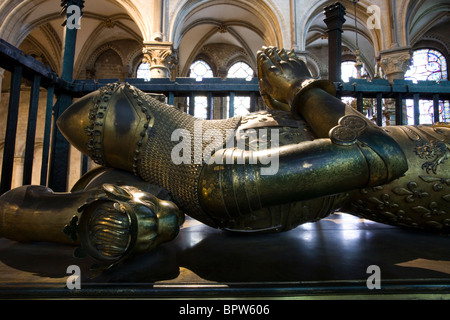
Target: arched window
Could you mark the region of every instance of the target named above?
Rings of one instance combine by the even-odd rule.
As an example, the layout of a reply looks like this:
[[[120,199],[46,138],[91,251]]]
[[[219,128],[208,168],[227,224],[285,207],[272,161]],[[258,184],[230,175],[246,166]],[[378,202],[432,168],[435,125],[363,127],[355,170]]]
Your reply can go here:
[[[420,80],[437,81],[448,80],[447,67],[447,63],[445,58],[443,54],[436,50],[428,49],[421,49],[414,51],[412,58],[412,64],[409,69],[405,74],[405,80],[412,80],[414,83]]]
[[[443,54],[436,50],[430,49],[420,49],[413,52],[412,63],[409,69],[405,74],[405,80],[412,80],[415,84],[419,81],[443,81],[448,80],[448,75],[447,62]],[[450,107],[448,101],[439,101],[439,109],[440,119],[434,119],[434,112],[433,101],[425,100],[420,100],[419,105],[419,110],[420,116],[419,118],[420,124],[431,124],[435,122],[450,122]],[[413,100],[406,100],[408,124],[414,124],[414,104]]]
[[[198,81],[202,81],[203,78],[213,78],[213,73],[211,68],[205,61],[201,60],[196,60],[190,67],[190,78],[194,78]],[[206,96],[195,96],[194,105],[194,111],[193,115],[198,118],[206,119],[208,115],[208,100]],[[190,106],[190,102],[188,97],[188,106]]]
[[[237,62],[232,65],[228,71],[227,76],[229,78],[244,78],[248,81],[250,81],[254,76],[254,72],[253,70],[247,63],[243,62]]]
[[[204,78],[211,78],[213,77],[213,73],[211,68],[205,61],[201,60],[197,60],[191,65],[190,70],[190,77],[193,78],[198,79],[196,80],[200,81]]]
[[[358,78],[358,71],[356,67],[356,62],[354,61],[345,61],[341,63],[341,78],[343,82],[349,82],[351,77],[352,78]],[[342,101],[348,105],[350,105],[354,104],[356,99],[351,97],[342,97]],[[362,75],[364,73],[364,69],[362,68],[361,67],[361,71]]]
[[[341,65],[341,78],[343,82],[349,82],[350,80],[350,78],[357,78],[357,70],[355,66],[356,64],[356,62],[352,61],[343,61]]]
[[[351,77],[352,78],[358,78],[358,71],[356,67],[356,62],[354,61],[345,61],[341,63],[341,78],[343,82],[349,82]],[[367,78],[367,74],[363,66],[362,66],[360,71],[361,73],[360,77]]]
[[[245,62],[240,61],[233,64],[229,69],[227,74],[227,78],[241,78],[245,79],[249,82],[254,76],[254,72],[252,68]],[[251,99],[249,96],[234,96],[234,116],[244,116],[250,113],[250,109]]]
[[[151,78],[150,64],[148,63],[141,63],[138,68],[136,77],[140,79],[145,79],[145,81],[149,81]]]

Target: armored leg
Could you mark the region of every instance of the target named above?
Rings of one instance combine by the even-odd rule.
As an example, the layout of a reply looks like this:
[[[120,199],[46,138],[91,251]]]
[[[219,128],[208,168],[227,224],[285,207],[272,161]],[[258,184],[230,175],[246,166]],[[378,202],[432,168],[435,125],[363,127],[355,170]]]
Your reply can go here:
[[[65,193],[55,193],[46,187],[38,186],[25,186],[11,190],[0,197],[0,236],[19,241],[44,241],[78,245],[82,247],[76,251],[79,255],[89,255],[107,267],[133,255],[148,252],[160,244],[172,240],[178,234],[179,226],[184,222],[184,216],[172,202],[159,199],[147,191],[149,187],[138,188],[134,186],[108,184],[104,181],[115,181],[136,183],[136,178],[127,173],[120,173],[113,170],[106,174],[98,173],[81,180],[77,187],[77,191]]]

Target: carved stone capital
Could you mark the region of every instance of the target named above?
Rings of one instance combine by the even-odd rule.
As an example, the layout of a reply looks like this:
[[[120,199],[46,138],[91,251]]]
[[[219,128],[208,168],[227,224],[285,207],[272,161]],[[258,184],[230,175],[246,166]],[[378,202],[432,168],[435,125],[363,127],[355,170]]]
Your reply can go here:
[[[173,48],[172,43],[168,42],[152,42],[144,44],[143,53],[143,63],[150,63],[151,77],[154,78],[165,78],[170,77],[170,70],[178,64],[178,57],[176,52]]]
[[[404,79],[404,75],[408,69],[411,64],[412,57],[410,51],[410,47],[397,50],[390,50],[382,51],[381,54],[380,65],[383,72],[387,77],[391,83],[394,79]]]

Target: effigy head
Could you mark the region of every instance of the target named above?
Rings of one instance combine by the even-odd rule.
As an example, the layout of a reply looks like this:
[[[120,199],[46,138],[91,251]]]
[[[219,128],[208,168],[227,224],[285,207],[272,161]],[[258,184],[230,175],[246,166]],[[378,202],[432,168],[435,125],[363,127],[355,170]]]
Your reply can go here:
[[[153,126],[154,117],[144,101],[140,96],[143,94],[128,84],[121,84],[117,83],[108,85],[83,97],[70,106],[57,120],[57,126],[68,141],[79,150],[93,159],[97,164],[131,171],[135,171],[136,165],[141,147],[147,138],[146,131]]]

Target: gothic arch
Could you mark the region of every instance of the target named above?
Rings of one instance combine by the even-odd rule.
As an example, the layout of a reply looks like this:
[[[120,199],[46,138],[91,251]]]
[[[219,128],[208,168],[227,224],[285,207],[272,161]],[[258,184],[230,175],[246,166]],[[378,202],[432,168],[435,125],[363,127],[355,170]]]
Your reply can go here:
[[[448,13],[450,10],[450,3],[444,0],[436,1],[414,0],[405,0],[405,3],[401,10],[402,28],[402,35],[406,44],[407,45],[411,45],[418,41],[425,33],[440,21],[448,17]]]
[[[217,43],[224,43],[237,46],[243,49],[251,59],[246,60],[252,67],[256,68],[256,52],[264,45],[274,45],[282,47],[284,42],[283,35],[286,23],[277,9],[273,5],[271,1],[253,0],[244,1],[240,0],[227,2],[215,0],[210,1],[198,0],[181,3],[170,14],[169,20],[171,24],[168,28],[169,39],[179,54],[179,67],[180,75],[186,75],[190,65],[206,44]]]
[[[319,78],[327,74],[327,70],[325,67],[315,55],[310,53],[306,56],[303,59],[307,65],[308,68],[313,78]]]
[[[109,45],[113,47],[112,49],[116,51],[121,58],[124,65],[127,65],[129,59],[117,51],[121,51],[111,43],[111,39],[106,39],[100,44],[98,44],[99,39],[104,31],[104,30],[112,27],[122,29],[127,35],[129,40],[134,40],[141,45],[143,39],[129,27],[119,21],[121,19],[127,19],[133,21],[127,14],[119,14],[108,17],[99,15],[87,14],[86,13],[85,18],[90,18],[102,21],[90,34],[88,38],[85,41],[76,60],[74,69],[79,78],[85,69],[93,67],[96,59],[103,52],[98,52],[102,46]],[[142,50],[142,45],[139,46],[140,50]]]
[[[215,62],[214,59],[214,57],[204,52],[202,52],[198,54],[189,65],[188,68],[189,69],[186,73],[185,76],[188,77],[190,76],[190,68],[192,65],[194,63],[198,61],[202,61],[208,65],[210,67],[214,77],[218,77],[218,67]]]
[[[216,76],[223,72],[223,70],[228,70],[232,63],[239,61],[242,61],[250,65],[254,71],[257,69],[256,60],[253,54],[249,54],[249,52],[243,48],[236,46],[227,44],[213,43],[199,48],[192,52],[181,72],[181,76],[187,76],[191,64],[200,57],[204,57],[206,62],[210,63],[214,73]]]
[[[125,62],[129,67],[129,74],[135,76],[138,68],[142,62],[143,54],[141,45],[139,45],[136,49],[128,55],[127,56]]]
[[[258,19],[262,24],[265,29],[265,40],[267,45],[283,46],[283,29],[286,30],[286,24],[282,16],[271,2],[266,0],[249,0],[245,1],[237,0],[230,3],[225,3],[236,7],[237,9],[247,11],[249,15]],[[184,3],[180,3],[178,7],[173,11],[169,20],[171,21],[168,32],[169,38],[176,48],[178,47],[184,34],[186,33],[186,22],[194,15],[202,11],[217,5],[224,4],[224,2],[215,0],[212,1],[200,0],[190,1]]]
[[[212,37],[213,35],[217,33],[217,28],[226,28],[227,32],[239,43],[240,47],[235,46],[240,52],[241,50],[246,57],[252,57],[249,59],[247,58],[246,61],[253,67],[251,68],[256,68],[256,61],[255,54],[251,48],[247,44],[243,38],[230,26],[226,26],[216,23],[215,27],[211,28],[209,32],[205,34],[202,38],[199,39],[196,45],[193,50],[191,50],[190,54],[186,61],[181,74],[185,74],[188,70],[190,65],[194,60],[199,53],[203,48],[208,39]]]
[[[152,17],[144,16],[139,8],[134,4],[132,0],[108,0],[114,2],[120,5],[137,25],[139,28],[144,42],[151,40],[151,36],[153,32],[152,27]]]
[[[36,57],[40,57],[42,61],[41,61],[44,65],[48,65],[53,70],[57,72],[59,68],[59,60],[55,62],[53,55],[49,52],[48,48],[44,47],[37,39],[30,35],[23,41],[29,41],[30,44],[32,44],[32,48],[28,48],[26,51],[26,54],[32,56]]]
[[[227,72],[228,72],[231,67],[236,63],[241,62],[243,62],[249,65],[253,70],[256,75],[257,69],[249,63],[249,57],[244,53],[246,52],[239,52],[239,51],[231,57],[230,58],[226,63],[225,67]]]
[[[389,30],[389,26],[385,20],[381,17],[381,30],[373,29],[370,30],[366,27],[367,21],[371,16],[366,12],[371,3],[364,1],[358,2],[356,15],[357,23],[357,30],[354,25],[355,17],[353,3],[349,0],[344,0],[340,2],[346,7],[346,22],[343,27],[344,31],[355,33],[356,31],[359,37],[363,38],[372,43],[375,51],[377,53],[382,50],[385,34],[384,30]],[[325,7],[334,3],[336,1],[328,0],[326,1],[317,2],[306,11],[305,14],[297,19],[304,22],[297,28],[303,31],[297,40],[300,46],[300,50],[304,50],[309,40],[310,43],[309,34],[314,30],[321,28],[321,32],[325,35],[326,29],[325,23],[321,23],[325,18],[323,11]],[[314,23],[320,21],[320,26]]]
[[[381,29],[368,28],[368,21],[372,14],[368,11],[368,7],[373,4],[366,1],[358,1],[356,8],[356,17],[354,4],[349,0],[342,0],[341,2],[346,9],[345,22],[343,26],[342,45],[354,52],[358,48],[360,57],[370,75],[375,73],[375,62],[380,52],[384,47],[384,41],[386,34],[385,30],[389,30],[388,18],[380,17]],[[320,71],[320,76],[326,75],[327,71],[322,65],[328,63],[323,58],[317,48],[322,48],[327,45],[327,27],[325,21],[324,8],[336,2],[327,0],[312,4],[304,11],[303,15],[296,17],[301,24],[296,28],[303,31],[298,34],[297,43],[300,51],[307,51],[312,58],[314,52],[318,55],[316,64],[310,60],[310,66],[315,72]],[[384,10],[384,8],[379,9]]]
[[[425,49],[433,49],[441,52],[446,58],[448,62],[450,55],[450,48],[444,39],[443,39],[438,35],[426,35],[424,36],[423,36],[416,42],[412,45],[412,50]]]
[[[0,38],[4,39],[13,45],[18,46],[28,35],[32,31],[42,25],[51,21],[57,20],[64,21],[60,13],[60,1],[36,0],[6,0],[0,11],[0,21],[3,21],[0,27]],[[148,22],[151,18],[144,19],[141,12],[131,0],[103,0],[103,2],[108,2],[117,6],[122,10],[122,15],[136,23],[140,33],[137,37],[144,38],[151,33],[151,27]],[[101,6],[100,1],[88,2],[83,10],[84,14],[83,18],[99,16],[89,11],[89,5]],[[46,10],[42,9],[40,14],[36,14],[36,8],[40,8],[47,5]],[[127,28],[124,25],[122,27]]]
[[[36,7],[44,3],[46,0],[27,0],[23,1],[19,0],[9,0],[2,5],[2,10],[0,10],[0,21],[4,21],[0,27],[0,37],[15,46],[18,46],[32,30],[30,30],[29,24],[25,24],[25,31],[24,28],[24,17],[29,16]],[[48,14],[46,19],[44,16],[42,23],[48,22]],[[54,16],[59,8],[55,8],[55,12],[49,15]]]
[[[91,54],[89,58],[86,62],[86,68],[91,67],[93,67],[98,58],[105,52],[110,49],[114,51],[120,57],[122,65],[124,65],[125,58],[122,54],[121,50],[117,47],[111,43],[107,43],[100,46]]]

